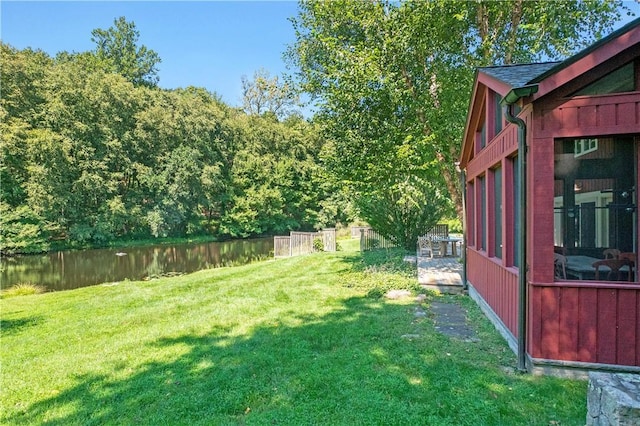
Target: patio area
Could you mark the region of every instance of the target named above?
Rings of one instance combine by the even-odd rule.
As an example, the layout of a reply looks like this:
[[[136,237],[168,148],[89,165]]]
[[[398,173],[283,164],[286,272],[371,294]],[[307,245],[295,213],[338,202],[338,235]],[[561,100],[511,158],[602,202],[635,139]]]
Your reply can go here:
[[[414,256],[408,256],[405,260],[416,263],[418,274],[418,283],[427,290],[435,290],[444,293],[455,294],[459,294],[464,291],[462,281],[462,265],[460,257],[448,256],[444,257]]]

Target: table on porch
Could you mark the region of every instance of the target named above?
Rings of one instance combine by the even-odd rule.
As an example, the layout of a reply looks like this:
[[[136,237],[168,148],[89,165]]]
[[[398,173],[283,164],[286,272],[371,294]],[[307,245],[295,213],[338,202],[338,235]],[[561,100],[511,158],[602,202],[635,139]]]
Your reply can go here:
[[[566,258],[567,259],[566,266],[567,275],[570,275],[576,277],[580,280],[591,280],[595,279],[595,270],[593,263],[603,259],[601,259],[583,255],[567,255]],[[604,276],[610,271],[609,267],[603,265],[600,266],[600,270]],[[629,273],[629,266],[622,266],[619,271]]]
[[[448,238],[437,238],[436,241],[438,241],[440,249],[440,256],[447,256],[449,243],[451,243],[451,256],[457,257],[457,245],[463,240],[460,238],[446,237]]]

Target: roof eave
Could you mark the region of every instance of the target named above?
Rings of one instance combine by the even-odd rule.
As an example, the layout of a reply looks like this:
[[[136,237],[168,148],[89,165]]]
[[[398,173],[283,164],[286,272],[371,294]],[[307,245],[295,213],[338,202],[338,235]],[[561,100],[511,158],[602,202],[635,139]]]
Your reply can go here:
[[[519,99],[531,96],[538,91],[538,84],[528,85],[525,86],[512,88],[503,98],[500,103],[503,106],[512,105],[516,103]]]

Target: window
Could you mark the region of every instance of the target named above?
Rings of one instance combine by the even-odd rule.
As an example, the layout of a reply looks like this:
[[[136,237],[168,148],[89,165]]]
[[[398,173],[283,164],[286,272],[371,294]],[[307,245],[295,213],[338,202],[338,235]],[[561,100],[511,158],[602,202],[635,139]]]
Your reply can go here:
[[[634,67],[634,63],[630,62],[587,86],[575,93],[574,96],[593,95],[599,95],[613,93],[630,92],[636,90]]]
[[[467,188],[467,197],[466,201],[467,205],[467,211],[468,213],[466,218],[467,222],[467,239],[468,239],[467,243],[470,247],[475,245],[475,218],[474,214],[475,210],[475,195],[474,186],[473,182],[469,182]]]
[[[486,251],[487,247],[487,236],[486,209],[487,205],[486,188],[486,180],[484,176],[483,176],[478,179],[480,194],[480,201],[478,218],[480,231],[479,242],[480,249]]]
[[[485,147],[486,145],[487,140],[486,129],[486,124],[483,118],[482,122],[482,126],[477,133],[477,142],[480,148],[481,149]]]
[[[574,141],[574,156],[577,157],[584,155],[597,150],[598,146],[597,143],[597,139],[578,139]]]
[[[502,169],[499,167],[493,170],[494,184],[494,255],[498,258],[502,258],[502,186]]]
[[[593,263],[605,257],[605,249],[615,249],[614,253],[630,253],[637,265],[637,233],[635,227],[637,211],[637,196],[636,192],[637,174],[637,145],[633,138],[594,138],[590,139],[564,139],[555,141],[554,225],[554,246],[567,256],[567,275],[568,279],[591,280],[596,278]],[[630,269],[627,265],[621,269],[621,275],[614,277],[608,275],[606,279],[629,279]]]
[[[503,115],[502,108],[500,104],[502,99],[500,95],[494,92],[494,121],[495,119],[494,126],[494,136],[498,134],[502,130],[503,122]]]
[[[513,234],[512,257],[514,266],[519,267],[522,263],[520,257],[521,253],[518,251],[520,242],[520,220],[519,220],[521,212],[520,205],[520,199],[521,193],[520,189],[521,181],[520,171],[518,163],[518,157],[516,156],[512,158],[513,178]]]

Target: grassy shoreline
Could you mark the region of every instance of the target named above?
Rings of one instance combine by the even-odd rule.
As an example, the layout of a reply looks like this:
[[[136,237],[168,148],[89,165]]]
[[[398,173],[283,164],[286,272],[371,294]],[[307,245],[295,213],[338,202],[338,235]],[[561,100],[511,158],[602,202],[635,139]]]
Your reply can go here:
[[[146,282],[128,282],[0,300],[1,336],[0,423],[9,425],[171,424],[283,424],[287,425],[428,424],[432,425],[497,424],[585,424],[586,382],[514,374],[515,356],[469,298],[429,294],[423,306],[426,311],[433,300],[459,303],[466,309],[480,340],[474,344],[451,339],[436,332],[431,318],[414,318],[415,299],[387,300],[379,296],[392,288],[417,289],[414,271],[402,263],[400,253],[392,251],[361,255],[352,241],[344,241],[342,252],[317,254],[197,272],[189,275]],[[401,337],[407,333],[421,336],[411,339]]]

